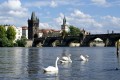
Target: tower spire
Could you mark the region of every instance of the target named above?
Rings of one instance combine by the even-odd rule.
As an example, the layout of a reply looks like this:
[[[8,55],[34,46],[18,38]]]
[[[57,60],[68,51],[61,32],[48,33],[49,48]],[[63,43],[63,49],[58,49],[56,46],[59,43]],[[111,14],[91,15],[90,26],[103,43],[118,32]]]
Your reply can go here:
[[[66,19],[65,14],[63,20],[63,25],[67,24],[66,23]]]
[[[31,19],[32,20],[36,20],[35,12],[32,12]]]

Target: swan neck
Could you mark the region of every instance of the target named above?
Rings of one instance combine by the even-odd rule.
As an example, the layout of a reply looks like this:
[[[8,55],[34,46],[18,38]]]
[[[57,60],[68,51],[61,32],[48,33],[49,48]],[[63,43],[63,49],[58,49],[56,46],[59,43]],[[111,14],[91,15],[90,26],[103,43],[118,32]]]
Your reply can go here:
[[[57,64],[58,60],[59,59],[56,59],[55,66],[57,68],[58,68]]]

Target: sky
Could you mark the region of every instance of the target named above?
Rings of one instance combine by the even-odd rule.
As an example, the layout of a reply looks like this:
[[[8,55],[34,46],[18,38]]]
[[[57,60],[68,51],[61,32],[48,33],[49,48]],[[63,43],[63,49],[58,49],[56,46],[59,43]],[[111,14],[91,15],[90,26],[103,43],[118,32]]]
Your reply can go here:
[[[116,33],[120,33],[120,0],[0,0],[0,24],[4,25],[5,24],[15,25],[16,27],[27,26],[28,26],[27,20],[30,18],[31,18],[31,13],[34,12],[39,19],[40,20],[39,27],[41,29],[51,29],[60,30],[61,28],[63,18],[66,17],[67,25],[72,25],[81,29],[84,29],[92,34],[100,34],[109,32],[110,34],[113,30],[115,34]]]

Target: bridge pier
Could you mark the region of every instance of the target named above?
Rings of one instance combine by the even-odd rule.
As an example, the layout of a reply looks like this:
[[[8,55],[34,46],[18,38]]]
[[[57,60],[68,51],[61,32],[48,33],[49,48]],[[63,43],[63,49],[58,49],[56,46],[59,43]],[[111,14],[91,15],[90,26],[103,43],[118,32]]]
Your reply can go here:
[[[115,40],[110,39],[112,40],[108,39],[105,41],[105,47],[115,47]]]
[[[82,43],[81,42],[80,47],[90,47],[90,43]]]

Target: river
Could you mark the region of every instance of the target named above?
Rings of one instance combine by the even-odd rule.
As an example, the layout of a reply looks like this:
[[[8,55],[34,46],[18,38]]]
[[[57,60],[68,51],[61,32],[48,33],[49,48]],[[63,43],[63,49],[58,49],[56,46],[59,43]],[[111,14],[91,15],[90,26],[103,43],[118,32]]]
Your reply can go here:
[[[0,48],[0,80],[119,80],[120,78],[120,70],[116,70],[117,67],[118,69],[118,65],[116,55],[116,48],[114,47],[52,47],[34,48],[20,48],[17,47],[13,48]],[[58,61],[59,73],[57,74],[47,74],[43,73],[43,67],[52,66],[56,65],[55,64],[56,57],[60,57],[63,53],[70,53],[71,55],[72,63],[66,64],[60,64]],[[89,61],[87,62],[83,62],[79,60],[80,53],[85,55],[85,54],[89,55]]]

